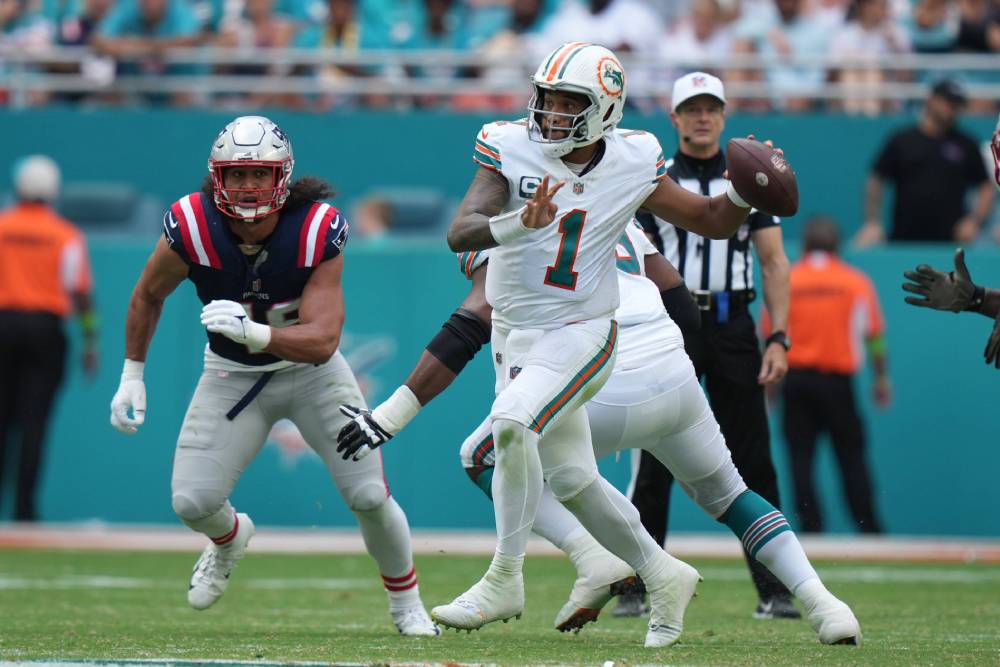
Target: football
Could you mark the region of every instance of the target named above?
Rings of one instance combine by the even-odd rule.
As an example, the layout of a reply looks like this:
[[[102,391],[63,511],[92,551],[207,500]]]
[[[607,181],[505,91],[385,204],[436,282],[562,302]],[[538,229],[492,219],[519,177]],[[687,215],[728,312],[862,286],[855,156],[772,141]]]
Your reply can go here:
[[[796,174],[784,157],[774,149],[758,141],[744,138],[729,139],[727,146],[727,166],[730,179],[737,193],[748,203],[760,211],[779,216],[792,216],[798,211],[799,198]]]

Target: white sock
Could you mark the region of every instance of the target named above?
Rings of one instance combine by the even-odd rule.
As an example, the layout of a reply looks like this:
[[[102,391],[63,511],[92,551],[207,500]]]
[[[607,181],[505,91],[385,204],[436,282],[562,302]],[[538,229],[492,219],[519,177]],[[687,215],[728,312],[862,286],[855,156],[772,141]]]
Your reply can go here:
[[[757,551],[756,559],[762,564],[792,592],[804,582],[815,578],[818,582],[818,575],[810,563],[795,534],[789,530],[776,536]]]
[[[806,580],[802,582],[795,588],[791,589],[794,595],[801,600],[807,609],[811,609],[821,598],[832,595],[817,576]]]
[[[542,537],[564,552],[570,553],[567,543],[581,533],[590,537],[577,518],[556,499],[549,487],[545,484],[538,506],[532,530],[536,534]]]
[[[220,509],[209,515],[196,520],[182,520],[188,527],[207,536],[214,541],[218,539],[223,539],[232,532],[236,524],[235,510],[227,500]]]
[[[507,581],[514,576],[520,575],[523,567],[524,555],[514,556],[504,554],[497,550],[484,578],[489,580],[498,581]]]
[[[638,573],[645,578],[644,572],[648,566],[656,562],[656,558],[665,553],[643,527],[637,509],[614,487],[600,476],[579,494],[562,503],[578,518],[580,522],[603,547],[626,562]]]
[[[498,540],[496,552],[509,556],[523,556],[532,527],[542,492],[543,482],[542,468],[537,447],[539,434],[515,422],[504,419],[496,419],[493,424],[493,430],[496,458],[492,488]]]
[[[367,550],[377,564],[393,610],[411,607],[421,604],[415,569],[413,562],[409,528],[405,514],[394,498],[390,496],[377,509],[355,512]]]

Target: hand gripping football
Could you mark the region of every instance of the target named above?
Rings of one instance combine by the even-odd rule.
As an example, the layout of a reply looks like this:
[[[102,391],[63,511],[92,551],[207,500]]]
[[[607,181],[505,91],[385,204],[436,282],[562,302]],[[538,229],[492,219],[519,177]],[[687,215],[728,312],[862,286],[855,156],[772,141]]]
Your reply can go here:
[[[727,166],[730,179],[737,193],[748,203],[760,211],[779,216],[792,216],[798,211],[799,198],[796,174],[784,157],[774,149],[756,140],[740,138],[729,139],[727,146]]]

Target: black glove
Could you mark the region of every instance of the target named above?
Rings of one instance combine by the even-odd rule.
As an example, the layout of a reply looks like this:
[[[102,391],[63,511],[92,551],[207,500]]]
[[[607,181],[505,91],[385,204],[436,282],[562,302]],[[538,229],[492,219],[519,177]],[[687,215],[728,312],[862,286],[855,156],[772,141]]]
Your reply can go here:
[[[340,405],[340,411],[351,420],[340,431],[337,437],[338,444],[336,452],[341,452],[344,460],[351,458],[355,461],[359,461],[365,457],[373,450],[390,440],[392,436],[375,421],[370,410],[357,408],[352,406]]]
[[[921,307],[958,312],[968,309],[973,303],[977,288],[973,283],[964,261],[964,249],[958,249],[955,254],[955,270],[948,273],[938,271],[927,265],[918,265],[914,271],[904,271],[904,277],[911,281],[902,285],[903,290],[919,295],[919,297],[908,296],[904,299],[909,304]]]
[[[1000,369],[1000,314],[998,314],[991,334],[988,340],[984,353],[985,361],[987,365],[993,364],[996,368]]]

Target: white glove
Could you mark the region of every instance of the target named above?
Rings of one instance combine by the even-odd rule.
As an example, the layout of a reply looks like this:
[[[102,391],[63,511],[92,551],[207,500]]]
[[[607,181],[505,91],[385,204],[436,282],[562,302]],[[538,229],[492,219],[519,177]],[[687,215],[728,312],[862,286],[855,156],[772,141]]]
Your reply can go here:
[[[201,323],[211,332],[221,334],[238,343],[245,344],[254,352],[262,350],[269,344],[271,337],[271,330],[269,326],[252,321],[243,306],[237,302],[226,300],[213,300],[203,308],[201,315]]]
[[[138,427],[144,423],[146,407],[146,392],[143,377],[144,362],[126,359],[119,387],[111,402],[111,425],[123,433],[131,435],[136,433]],[[129,409],[133,412],[133,417],[129,417]]]

